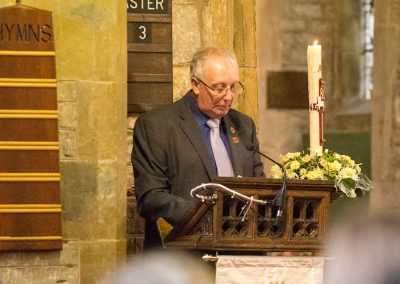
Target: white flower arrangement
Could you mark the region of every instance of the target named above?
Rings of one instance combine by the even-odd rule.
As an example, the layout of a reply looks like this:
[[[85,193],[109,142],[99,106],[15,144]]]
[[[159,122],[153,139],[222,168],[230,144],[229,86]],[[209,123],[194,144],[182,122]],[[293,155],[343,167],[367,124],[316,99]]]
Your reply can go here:
[[[290,179],[327,180],[334,181],[336,189],[342,192],[348,197],[355,198],[359,192],[364,193],[372,188],[372,182],[366,175],[361,172],[360,164],[356,164],[348,155],[341,155],[326,148],[321,155],[312,156],[303,152],[288,153],[285,155],[281,156],[281,162],[286,171],[286,175]],[[271,178],[283,178],[283,170],[277,165],[271,166]]]

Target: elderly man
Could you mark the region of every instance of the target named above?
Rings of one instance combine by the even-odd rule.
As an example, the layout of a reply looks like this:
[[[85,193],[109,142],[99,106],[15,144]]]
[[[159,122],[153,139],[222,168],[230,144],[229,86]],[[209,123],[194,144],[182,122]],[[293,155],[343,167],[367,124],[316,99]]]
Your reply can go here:
[[[145,113],[138,118],[134,131],[134,143],[132,157],[135,180],[135,189],[139,213],[145,217],[145,248],[149,248],[160,244],[155,222],[159,218],[163,218],[173,225],[178,223],[186,211],[192,207],[194,202],[190,195],[190,190],[202,183],[210,182],[215,176],[264,176],[262,163],[259,155],[255,151],[259,147],[254,123],[251,118],[231,108],[234,98],[243,94],[244,88],[239,79],[239,70],[237,60],[234,54],[227,50],[216,47],[208,47],[200,50],[194,55],[191,64],[191,81],[192,89],[181,99],[170,105]]]

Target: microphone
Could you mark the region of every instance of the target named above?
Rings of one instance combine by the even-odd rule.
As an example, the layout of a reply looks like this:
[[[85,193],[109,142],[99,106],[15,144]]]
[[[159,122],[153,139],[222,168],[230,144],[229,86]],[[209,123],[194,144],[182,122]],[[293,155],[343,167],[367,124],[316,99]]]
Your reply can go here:
[[[265,154],[259,151],[255,145],[251,145],[247,147],[247,149],[253,152],[255,152],[269,160],[280,167],[282,169],[283,173],[282,181],[283,181],[281,188],[277,195],[273,200],[273,202],[278,208],[274,226],[275,225],[276,227],[279,223],[281,218],[282,218],[286,200],[287,176],[286,171],[283,165],[280,163],[271,158]]]

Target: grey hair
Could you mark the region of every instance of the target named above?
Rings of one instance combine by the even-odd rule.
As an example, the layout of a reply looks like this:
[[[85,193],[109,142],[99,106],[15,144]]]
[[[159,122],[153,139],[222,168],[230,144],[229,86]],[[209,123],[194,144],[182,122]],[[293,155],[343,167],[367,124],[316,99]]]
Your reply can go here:
[[[232,59],[237,65],[237,59],[235,54],[231,51],[227,49],[219,47],[213,46],[207,46],[209,47],[204,47],[200,49],[194,54],[190,63],[190,75],[196,77],[202,78],[204,72],[205,62],[211,57],[229,58]]]

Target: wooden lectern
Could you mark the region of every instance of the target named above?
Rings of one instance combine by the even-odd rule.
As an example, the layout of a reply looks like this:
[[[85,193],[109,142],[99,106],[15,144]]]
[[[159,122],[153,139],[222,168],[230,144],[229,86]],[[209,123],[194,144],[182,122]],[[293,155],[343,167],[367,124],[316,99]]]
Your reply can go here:
[[[186,215],[181,225],[174,227],[164,239],[164,245],[168,248],[177,248],[230,251],[299,251],[316,252],[324,248],[329,209],[329,205],[332,200],[336,199],[338,195],[332,182],[322,181],[296,180],[288,180],[286,200],[286,204],[283,217],[279,223],[275,224],[277,209],[273,205],[247,204],[248,209],[245,215],[241,212],[246,202],[221,192],[212,190],[216,195],[216,201],[199,201],[193,210]],[[282,185],[282,181],[278,179],[254,178],[228,178],[218,177],[214,182],[225,186],[247,196],[272,202]]]

